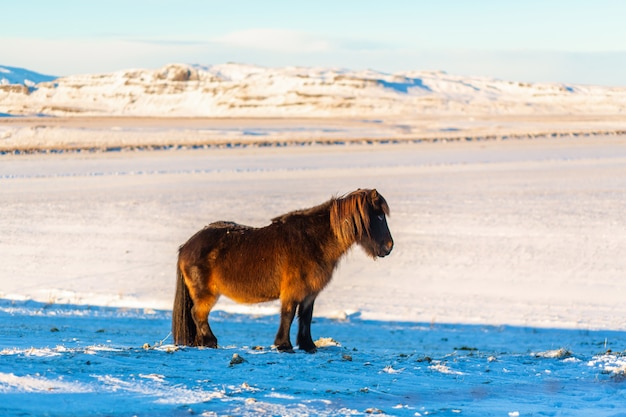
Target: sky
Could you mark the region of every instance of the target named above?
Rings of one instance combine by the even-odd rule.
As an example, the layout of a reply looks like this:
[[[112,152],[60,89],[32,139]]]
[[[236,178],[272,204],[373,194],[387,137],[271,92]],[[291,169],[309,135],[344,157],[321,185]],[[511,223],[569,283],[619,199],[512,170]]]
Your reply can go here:
[[[371,69],[388,73],[421,70],[441,70],[455,75],[482,76],[514,81],[626,86],[626,0],[536,0],[514,1],[490,0],[391,0],[387,1],[351,0],[280,1],[240,0],[201,1],[117,0],[97,1],[75,0],[0,0],[0,65],[25,68],[46,74],[61,76],[85,73],[101,73],[133,68],[156,69],[172,62],[207,65],[234,62],[272,67],[295,66],[339,67],[356,70]]]

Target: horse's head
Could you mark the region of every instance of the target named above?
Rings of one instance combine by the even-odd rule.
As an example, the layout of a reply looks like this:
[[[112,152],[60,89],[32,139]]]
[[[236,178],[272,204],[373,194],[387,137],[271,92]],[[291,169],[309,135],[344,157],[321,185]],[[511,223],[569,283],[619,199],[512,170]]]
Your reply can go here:
[[[389,208],[387,203],[383,196],[374,189],[366,191],[365,201],[368,220],[364,220],[364,225],[367,226],[362,234],[361,238],[358,242],[371,257],[384,257],[390,254],[393,248],[394,243],[387,222],[386,218],[389,214]],[[364,212],[363,217],[366,217]]]
[[[388,256],[393,247],[393,240],[386,219],[389,214],[389,208],[385,199],[374,189],[360,189],[335,200],[331,210],[331,224],[338,238],[347,246],[356,243],[362,246],[368,255],[374,258]]]

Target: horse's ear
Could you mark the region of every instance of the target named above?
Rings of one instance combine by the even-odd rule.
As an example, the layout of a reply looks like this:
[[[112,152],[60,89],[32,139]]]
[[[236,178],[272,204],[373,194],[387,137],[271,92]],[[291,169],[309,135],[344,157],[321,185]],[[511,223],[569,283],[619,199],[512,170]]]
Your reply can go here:
[[[376,189],[372,189],[369,193],[369,198],[373,206],[378,208],[382,206],[381,202],[382,196],[378,193]]]
[[[371,200],[373,206],[381,210],[386,214],[389,215],[389,208],[388,204],[382,195],[379,194],[376,189],[372,189],[369,194],[369,196]]]

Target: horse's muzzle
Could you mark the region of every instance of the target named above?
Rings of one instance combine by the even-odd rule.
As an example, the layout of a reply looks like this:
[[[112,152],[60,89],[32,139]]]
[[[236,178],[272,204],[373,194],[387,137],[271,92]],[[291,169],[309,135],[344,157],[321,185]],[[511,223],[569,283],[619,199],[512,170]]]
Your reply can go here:
[[[390,254],[393,248],[394,244],[393,240],[388,240],[390,241],[387,241],[381,245],[380,245],[378,257],[384,257]]]

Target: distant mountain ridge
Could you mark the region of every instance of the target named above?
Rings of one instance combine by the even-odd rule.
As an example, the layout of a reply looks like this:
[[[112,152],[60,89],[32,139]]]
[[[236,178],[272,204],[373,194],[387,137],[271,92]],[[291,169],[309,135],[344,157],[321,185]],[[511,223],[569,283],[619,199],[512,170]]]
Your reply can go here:
[[[110,73],[73,75],[59,78],[12,67],[0,66],[0,113],[15,115],[155,116],[223,117],[379,117],[391,115],[409,117],[421,114],[462,114],[466,115],[513,114],[626,114],[626,88],[576,85],[553,83],[525,83],[499,80],[491,78],[457,76],[435,71],[410,71],[391,74],[371,70],[359,71],[335,68],[290,67],[270,68],[251,65],[229,63],[210,66],[171,64],[158,69],[130,69]]]
[[[35,87],[37,83],[53,81],[59,77],[39,73],[22,68],[6,66],[0,65],[0,86],[13,85],[22,85],[28,87]]]

